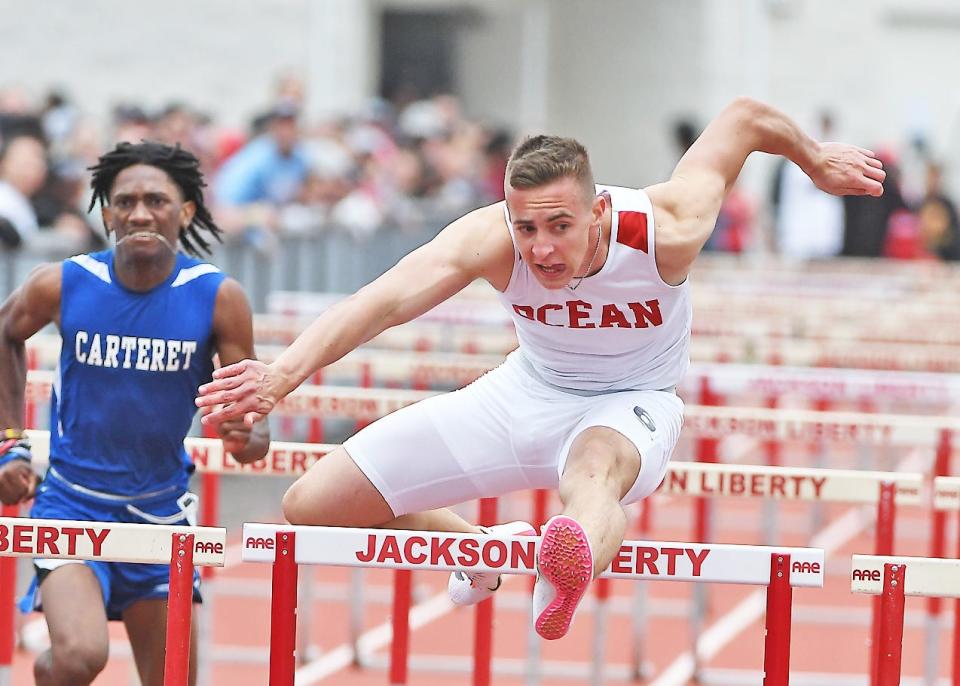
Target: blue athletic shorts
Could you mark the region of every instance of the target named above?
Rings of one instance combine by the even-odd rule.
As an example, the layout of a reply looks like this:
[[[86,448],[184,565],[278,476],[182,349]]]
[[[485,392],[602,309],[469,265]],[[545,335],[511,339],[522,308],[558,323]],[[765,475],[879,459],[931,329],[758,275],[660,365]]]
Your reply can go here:
[[[55,472],[46,477],[37,490],[37,495],[30,513],[30,518],[127,523],[147,523],[182,526],[194,525],[197,499],[193,493],[176,491],[133,501],[126,499],[105,499],[95,492],[74,485],[56,476]],[[51,571],[66,564],[85,564],[92,569],[101,587],[108,620],[121,620],[123,612],[135,602],[148,599],[167,598],[169,591],[169,566],[165,565],[66,560],[34,559],[36,576],[19,604],[21,612],[42,610],[42,582]],[[199,572],[194,569],[193,602],[202,603]]]

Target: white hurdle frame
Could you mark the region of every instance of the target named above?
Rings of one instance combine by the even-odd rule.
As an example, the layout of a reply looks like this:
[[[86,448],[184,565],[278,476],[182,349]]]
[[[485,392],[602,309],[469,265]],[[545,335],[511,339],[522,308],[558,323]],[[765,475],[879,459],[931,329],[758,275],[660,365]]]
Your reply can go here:
[[[170,569],[164,686],[188,686],[193,579],[194,566],[223,566],[225,557],[226,529],[214,527],[189,527],[120,523],[0,517],[0,557],[19,557],[152,564],[168,564]],[[0,665],[0,684],[6,686],[10,683],[12,664]],[[1,639],[12,645],[12,634]]]
[[[270,686],[292,686],[295,660],[297,565],[308,564],[414,570],[495,572],[531,575],[536,573],[535,564],[539,537],[507,537],[446,533],[246,523],[243,529],[243,561],[273,564]],[[821,549],[634,541],[625,541],[614,561],[602,577],[641,580],[652,579],[709,583],[768,585],[764,671],[764,686],[784,686],[789,683],[789,658],[792,587],[823,587],[824,557]],[[390,674],[390,684],[406,684],[407,638],[406,609],[394,607],[395,627]]]
[[[851,592],[879,595],[881,605],[879,638],[873,657],[875,666],[872,670],[871,686],[899,686],[900,680],[905,596],[920,596],[930,598],[960,598],[960,559],[859,555],[854,555],[852,560],[851,579]],[[957,675],[955,669],[953,684],[957,684]]]

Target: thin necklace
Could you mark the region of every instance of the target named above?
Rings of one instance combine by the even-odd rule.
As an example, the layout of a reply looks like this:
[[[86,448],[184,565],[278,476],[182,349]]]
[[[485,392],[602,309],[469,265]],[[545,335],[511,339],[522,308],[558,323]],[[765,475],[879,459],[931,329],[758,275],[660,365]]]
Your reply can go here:
[[[576,290],[582,282],[590,273],[593,264],[598,254],[602,236],[602,223],[598,227],[598,238],[594,253],[583,275],[578,277],[576,276],[572,278],[578,279],[576,285],[568,286],[571,290]]]

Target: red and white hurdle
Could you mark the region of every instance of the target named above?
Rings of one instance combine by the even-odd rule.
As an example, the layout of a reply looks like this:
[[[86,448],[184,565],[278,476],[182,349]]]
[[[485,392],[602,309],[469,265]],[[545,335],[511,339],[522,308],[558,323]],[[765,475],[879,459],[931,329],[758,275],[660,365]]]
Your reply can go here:
[[[244,525],[242,557],[246,561],[273,564],[270,686],[290,686],[294,683],[297,586],[298,564],[441,571],[492,571],[511,574],[534,575],[538,537],[501,537],[478,535],[299,526],[248,523]],[[823,551],[818,549],[632,541],[626,541],[604,577],[609,578],[759,585],[768,586],[764,669],[766,686],[783,686],[789,683],[790,623],[793,587],[822,587],[824,571]],[[395,606],[395,642],[401,645],[391,655],[390,684],[406,684],[406,608]]]
[[[156,564],[168,564],[170,569],[164,686],[188,686],[189,656],[194,566],[224,566],[226,529],[210,527],[186,527],[0,517],[0,557],[20,557]],[[0,657],[0,683],[5,686],[10,683],[12,659],[13,632],[2,636],[6,650]]]
[[[873,657],[875,677],[871,681],[871,686],[899,686],[901,674],[901,659],[904,621],[904,596],[920,596],[930,598],[960,598],[960,559],[858,555],[854,555],[851,572],[851,590],[855,593],[864,593],[880,596],[880,619],[878,640]],[[960,675],[955,661],[952,684],[957,684]]]

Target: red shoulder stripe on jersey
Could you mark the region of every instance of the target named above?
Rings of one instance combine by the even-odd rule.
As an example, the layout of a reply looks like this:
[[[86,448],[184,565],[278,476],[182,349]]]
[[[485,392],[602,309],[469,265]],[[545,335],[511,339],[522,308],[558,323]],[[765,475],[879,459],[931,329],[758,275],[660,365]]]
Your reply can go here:
[[[619,211],[619,224],[617,242],[649,254],[648,241],[648,229],[647,216],[644,212],[628,211]]]

